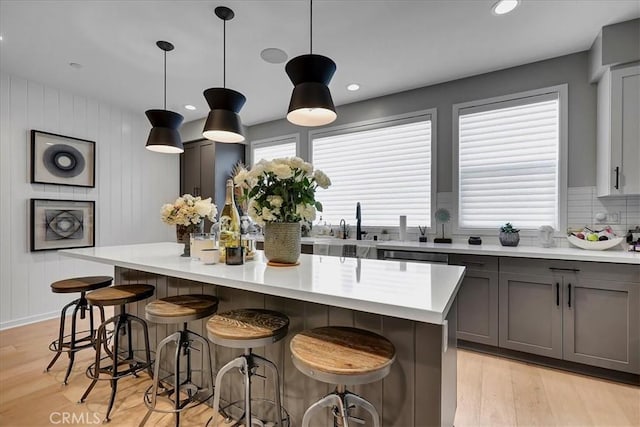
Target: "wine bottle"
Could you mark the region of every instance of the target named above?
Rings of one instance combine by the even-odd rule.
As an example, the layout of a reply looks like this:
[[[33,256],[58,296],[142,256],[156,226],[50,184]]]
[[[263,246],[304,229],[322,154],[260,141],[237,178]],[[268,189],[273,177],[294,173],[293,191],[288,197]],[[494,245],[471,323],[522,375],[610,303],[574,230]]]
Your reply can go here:
[[[226,195],[225,204],[220,215],[219,239],[220,261],[223,262],[226,258],[225,248],[229,247],[240,247],[241,243],[240,222],[240,218],[234,199],[234,184],[232,179],[228,179],[226,182]]]

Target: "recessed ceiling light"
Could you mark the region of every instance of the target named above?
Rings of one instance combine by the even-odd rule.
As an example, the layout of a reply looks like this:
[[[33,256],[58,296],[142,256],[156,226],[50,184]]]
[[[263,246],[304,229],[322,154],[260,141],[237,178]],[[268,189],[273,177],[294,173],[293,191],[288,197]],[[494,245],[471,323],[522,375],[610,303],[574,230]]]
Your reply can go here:
[[[278,48],[266,48],[261,51],[260,55],[263,60],[268,63],[274,64],[278,64],[286,62],[289,56],[282,50]]]
[[[191,111],[196,110],[196,107],[194,105],[186,104],[188,105],[184,105],[184,108]]]
[[[3,41],[3,37],[4,36],[0,35],[0,41]]]
[[[521,0],[501,0],[493,5],[492,10],[493,15],[503,15],[508,13],[514,10],[519,4]]]
[[[352,83],[346,86],[347,90],[352,91],[356,91],[360,89],[360,85],[356,83]]]
[[[70,62],[69,65],[71,67],[74,69],[78,70],[82,68],[83,67],[82,64],[74,62]]]

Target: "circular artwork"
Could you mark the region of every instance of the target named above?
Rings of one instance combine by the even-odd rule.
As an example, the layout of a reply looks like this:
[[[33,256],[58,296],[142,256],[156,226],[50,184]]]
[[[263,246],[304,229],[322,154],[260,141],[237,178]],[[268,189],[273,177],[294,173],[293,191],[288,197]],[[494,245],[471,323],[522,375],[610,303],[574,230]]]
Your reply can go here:
[[[435,217],[437,221],[441,223],[445,223],[449,222],[450,218],[450,214],[449,211],[443,208],[439,208],[435,213]]]
[[[85,168],[85,160],[81,152],[73,147],[63,144],[56,144],[47,148],[43,154],[43,161],[44,165],[49,172],[57,177],[68,178],[77,176],[82,173]]]
[[[49,236],[49,240],[63,239],[76,237],[73,235],[82,228],[82,212],[74,210],[59,210],[61,211],[53,210],[47,210],[46,214],[47,214]]]

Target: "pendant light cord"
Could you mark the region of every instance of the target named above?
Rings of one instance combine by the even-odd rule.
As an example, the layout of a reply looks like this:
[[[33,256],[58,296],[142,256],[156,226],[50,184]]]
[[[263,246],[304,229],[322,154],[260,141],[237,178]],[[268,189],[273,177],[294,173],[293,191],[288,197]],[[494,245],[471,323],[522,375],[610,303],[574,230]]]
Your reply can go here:
[[[310,0],[310,54],[314,53],[313,52],[312,48],[313,46],[313,40],[312,36],[313,26],[313,0]]]
[[[164,54],[164,110],[166,110],[166,103],[167,81],[166,62],[166,57],[167,53],[165,49]]]
[[[226,20],[223,20],[223,88],[226,88]]]

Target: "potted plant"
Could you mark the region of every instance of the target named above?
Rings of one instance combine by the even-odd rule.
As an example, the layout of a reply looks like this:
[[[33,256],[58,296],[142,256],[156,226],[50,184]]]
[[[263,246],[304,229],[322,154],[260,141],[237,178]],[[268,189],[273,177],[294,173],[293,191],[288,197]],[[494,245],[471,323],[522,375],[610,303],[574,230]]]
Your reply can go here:
[[[506,223],[505,225],[501,226],[500,230],[499,239],[502,246],[509,246],[513,247],[518,246],[519,240],[520,240],[519,233],[520,230],[513,227],[511,223]]]
[[[217,214],[217,209],[211,198],[203,199],[200,197],[195,197],[189,194],[184,194],[176,199],[175,202],[163,205],[161,209],[161,217],[163,222],[167,224],[176,226],[176,235],[178,243],[184,243],[184,250],[182,256],[186,257],[190,255],[190,233],[202,232],[205,217],[214,222]]]
[[[278,158],[271,161],[261,160],[250,170],[243,169],[237,172],[234,179],[235,184],[241,188],[242,194],[241,199],[248,201],[247,208],[248,214],[253,221],[264,227],[264,250],[266,258],[272,263],[287,264],[296,264],[300,254],[301,222],[310,223],[315,220],[317,211],[322,211],[322,204],[315,199],[315,192],[318,187],[326,189],[331,185],[330,179],[320,170],[314,170],[314,166],[297,157],[290,158]]]

